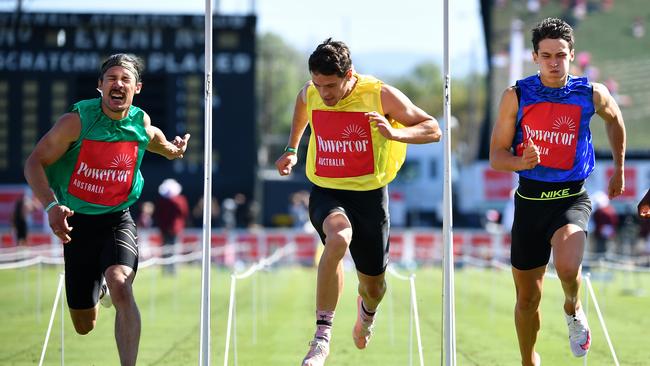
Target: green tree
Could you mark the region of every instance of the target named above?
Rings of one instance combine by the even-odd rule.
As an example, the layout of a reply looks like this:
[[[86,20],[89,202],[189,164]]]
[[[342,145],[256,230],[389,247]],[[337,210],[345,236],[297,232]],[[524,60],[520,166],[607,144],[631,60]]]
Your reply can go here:
[[[459,121],[452,134],[452,149],[461,154],[460,158],[467,160],[474,157],[484,113],[486,100],[485,75],[469,75],[463,78],[452,78],[451,95],[451,101],[452,115]],[[434,63],[428,62],[417,65],[410,73],[392,80],[391,84],[401,90],[417,105],[431,115],[442,120],[443,113],[443,79],[441,69]]]
[[[289,45],[278,35],[271,33],[260,35],[257,44],[258,49],[256,89],[258,122],[260,136],[267,136],[277,134],[287,135],[290,129],[294,103],[298,92],[308,78],[306,57]]]

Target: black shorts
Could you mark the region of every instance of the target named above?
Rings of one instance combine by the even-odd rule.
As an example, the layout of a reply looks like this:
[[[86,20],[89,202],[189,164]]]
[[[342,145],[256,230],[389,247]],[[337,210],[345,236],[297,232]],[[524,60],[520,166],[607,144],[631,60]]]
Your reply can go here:
[[[105,270],[112,265],[125,265],[136,271],[138,263],[137,233],[135,224],[128,210],[113,213],[98,215],[87,215],[76,213],[68,219],[68,223],[73,229],[70,234],[71,241],[63,245],[64,251],[66,292],[69,309],[87,309],[92,308],[98,303],[99,291]]]
[[[18,241],[22,240],[26,240],[27,236],[27,225],[26,221],[22,220],[21,220],[14,223],[16,240]]]
[[[342,212],[349,220],[352,226],[352,239],[349,249],[357,270],[365,275],[374,276],[384,273],[389,259],[389,228],[388,195],[387,186],[369,191],[358,191],[340,190],[324,188],[313,185],[309,201],[309,209],[310,219],[320,236],[323,243],[325,243],[325,234],[323,230],[323,224],[327,216],[333,212]]]
[[[520,177],[519,186],[515,194],[515,210],[512,231],[511,263],[514,268],[521,270],[529,270],[548,264],[550,258],[552,237],[557,230],[568,224],[574,224],[581,228],[586,234],[591,210],[591,203],[588,195],[583,186],[584,181],[562,182],[545,182],[532,180]]]

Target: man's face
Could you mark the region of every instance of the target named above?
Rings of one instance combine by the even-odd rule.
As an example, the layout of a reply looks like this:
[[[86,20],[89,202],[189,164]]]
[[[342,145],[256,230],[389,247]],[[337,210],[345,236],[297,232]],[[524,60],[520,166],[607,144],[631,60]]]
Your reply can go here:
[[[102,95],[102,102],[105,112],[110,112],[112,118],[121,115],[120,119],[124,117],[124,112],[128,110],[132,103],[135,94],[139,94],[143,83],[138,82],[133,72],[121,66],[113,66],[104,73],[103,77],[99,82],[98,87],[101,91]]]
[[[317,73],[312,73],[312,82],[326,106],[335,106],[345,95],[347,91],[347,83],[350,79],[352,72],[348,72],[343,78],[336,75],[324,75]]]
[[[569,47],[569,43],[563,39],[553,39],[547,38],[540,41],[538,46],[539,48],[537,52],[533,52],[533,56],[534,60],[539,66],[542,78],[552,82],[557,82],[565,79],[568,74],[570,63],[574,58],[574,51]]]

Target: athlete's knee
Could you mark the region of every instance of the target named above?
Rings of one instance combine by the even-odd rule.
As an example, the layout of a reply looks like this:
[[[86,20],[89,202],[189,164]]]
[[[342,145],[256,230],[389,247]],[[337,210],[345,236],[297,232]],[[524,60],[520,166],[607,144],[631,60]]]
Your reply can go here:
[[[133,291],[130,277],[134,275],[134,273],[125,273],[123,269],[119,268],[114,268],[118,266],[113,266],[108,269],[105,274],[106,282],[108,286],[113,304],[118,308],[130,305],[133,301]]]
[[[367,284],[364,287],[365,292],[368,297],[372,299],[378,300],[382,299],[386,291],[386,285],[385,281],[382,281],[382,282]]]
[[[352,229],[350,223],[348,219],[343,213],[336,212],[329,215],[325,220],[323,224],[323,230],[325,234],[327,244],[331,241],[338,242],[344,242],[348,246],[352,239]]]
[[[107,284],[109,284],[109,288],[113,304],[118,308],[129,305],[134,301],[133,296],[133,291],[130,282],[124,281],[117,281],[110,284],[107,280]]]
[[[562,265],[556,264],[556,272],[559,278],[563,282],[570,282],[574,281],[578,278],[580,271],[580,267],[571,265]]]
[[[539,307],[541,300],[541,292],[539,291],[521,292],[521,290],[517,296],[516,309],[522,312],[532,312],[536,311]]]
[[[325,250],[331,255],[337,256],[342,258],[345,254],[350,242],[349,236],[344,232],[337,232],[329,234],[326,238],[325,243],[326,247]]]

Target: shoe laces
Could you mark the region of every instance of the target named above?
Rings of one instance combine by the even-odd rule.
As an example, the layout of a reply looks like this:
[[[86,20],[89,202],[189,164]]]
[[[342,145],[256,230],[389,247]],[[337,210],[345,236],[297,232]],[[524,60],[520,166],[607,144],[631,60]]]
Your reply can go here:
[[[327,355],[329,351],[329,346],[327,341],[315,339],[309,342],[310,349],[310,352],[308,353],[308,357],[323,356],[327,356]]]
[[[580,342],[584,340],[585,334],[588,332],[582,321],[577,315],[573,315],[571,320],[568,325],[569,329],[569,337],[572,341],[576,342]]]
[[[374,318],[373,318],[369,320],[362,319],[361,322],[361,335],[363,336],[367,336],[372,335],[374,328]]]

